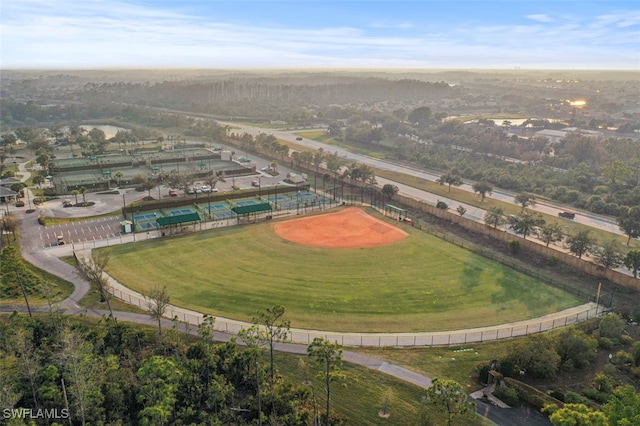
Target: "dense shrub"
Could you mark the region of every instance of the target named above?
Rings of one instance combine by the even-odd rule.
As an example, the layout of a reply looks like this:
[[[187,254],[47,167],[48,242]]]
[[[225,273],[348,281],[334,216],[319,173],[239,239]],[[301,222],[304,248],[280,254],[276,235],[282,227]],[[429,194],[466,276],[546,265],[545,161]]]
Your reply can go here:
[[[478,376],[478,381],[480,384],[484,384],[488,383],[489,372],[491,369],[491,365],[489,364],[478,364],[476,367],[476,372]]]
[[[624,330],[624,321],[619,314],[613,313],[602,318],[599,325],[600,336],[612,339],[618,339],[621,337]]]
[[[609,397],[609,394],[607,393],[600,392],[596,389],[592,388],[588,388],[583,391],[584,396],[585,396],[590,399],[601,404],[606,403]]]
[[[519,400],[518,392],[514,389],[510,387],[502,386],[498,386],[493,393],[496,397],[504,402],[510,406],[515,406],[519,403],[520,399]]]
[[[598,346],[604,349],[611,349],[613,346],[613,342],[611,339],[604,337],[600,337],[598,340]]]
[[[567,403],[576,403],[585,404],[585,406],[588,402],[588,399],[582,395],[572,391],[567,391],[564,396],[564,402]]]

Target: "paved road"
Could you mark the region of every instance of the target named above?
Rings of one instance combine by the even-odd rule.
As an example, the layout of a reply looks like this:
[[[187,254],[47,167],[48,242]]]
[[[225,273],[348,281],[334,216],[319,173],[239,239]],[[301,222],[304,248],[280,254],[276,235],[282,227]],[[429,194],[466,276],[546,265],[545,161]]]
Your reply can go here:
[[[441,175],[413,167],[354,153],[338,146],[323,143],[307,138],[298,139],[300,130],[278,130],[266,129],[233,122],[220,122],[220,124],[235,127],[233,133],[248,133],[254,135],[261,133],[273,134],[275,137],[316,150],[320,148],[327,152],[336,153],[343,158],[372,166],[380,169],[403,173],[418,177],[426,180],[435,182]],[[617,225],[614,219],[601,216],[590,213],[581,213],[576,215],[575,222],[580,223],[616,234],[624,235]],[[540,202],[530,209],[555,216],[566,208]],[[401,194],[433,202],[434,194],[416,189],[410,193],[403,187],[394,182],[400,189]],[[514,198],[516,194],[501,190],[494,190],[490,197],[509,203],[514,203]],[[459,188],[473,193],[472,185],[467,183],[459,187]],[[450,200],[447,204],[456,206],[461,204]],[[385,183],[382,179],[376,178],[381,185]]]

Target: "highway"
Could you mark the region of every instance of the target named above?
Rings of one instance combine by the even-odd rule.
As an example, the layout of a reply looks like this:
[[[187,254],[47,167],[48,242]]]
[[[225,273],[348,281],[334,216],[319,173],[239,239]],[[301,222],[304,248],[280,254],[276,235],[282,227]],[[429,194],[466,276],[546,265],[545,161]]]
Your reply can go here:
[[[341,157],[347,160],[369,165],[378,169],[392,171],[414,176],[430,181],[436,181],[441,175],[413,167],[354,153],[340,147],[319,142],[308,138],[295,139],[301,137],[295,133],[302,130],[278,130],[268,129],[231,122],[218,121],[219,125],[229,125],[234,133],[247,133],[255,136],[261,133],[270,134],[279,139],[301,145],[314,150],[322,149],[326,152],[336,153]],[[383,185],[387,183],[391,183],[398,186],[400,194],[434,204],[439,200],[443,201],[455,210],[459,204],[467,209],[466,216],[479,221],[483,221],[485,210],[471,206],[409,186],[376,177],[378,184]],[[575,216],[574,222],[620,235],[624,235],[618,226],[614,219],[581,212]],[[528,209],[555,216],[566,208],[543,202],[538,202]],[[501,190],[494,190],[491,195],[492,198],[509,203],[514,203],[514,199],[517,194]],[[472,184],[466,183],[457,188],[473,193]]]

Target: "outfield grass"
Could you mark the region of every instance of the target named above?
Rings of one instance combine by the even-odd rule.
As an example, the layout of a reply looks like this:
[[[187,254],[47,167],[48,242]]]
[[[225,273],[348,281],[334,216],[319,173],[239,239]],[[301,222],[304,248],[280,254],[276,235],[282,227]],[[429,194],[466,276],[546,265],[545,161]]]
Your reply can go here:
[[[174,304],[220,316],[250,321],[257,312],[277,304],[285,306],[293,327],[345,331],[432,331],[484,326],[536,317],[580,304],[574,297],[497,263],[409,227],[410,237],[395,244],[367,249],[327,249],[301,245],[281,239],[273,232],[273,222],[263,224],[214,230],[173,238],[159,239],[113,247],[107,271],[123,284],[142,292],[156,285],[167,285]]]

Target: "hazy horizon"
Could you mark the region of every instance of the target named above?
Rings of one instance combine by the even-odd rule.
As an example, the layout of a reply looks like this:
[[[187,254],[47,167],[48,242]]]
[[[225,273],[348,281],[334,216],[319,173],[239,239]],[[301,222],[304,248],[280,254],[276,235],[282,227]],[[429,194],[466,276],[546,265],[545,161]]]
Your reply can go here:
[[[4,0],[0,8],[0,70],[138,70],[153,69],[180,70],[321,70],[326,71],[495,70],[640,71],[640,8],[636,1],[617,0],[611,1],[527,1],[421,0],[405,1],[371,0],[331,1],[307,0],[294,1],[162,0],[151,2],[140,0],[98,0],[89,2],[76,0]]]

